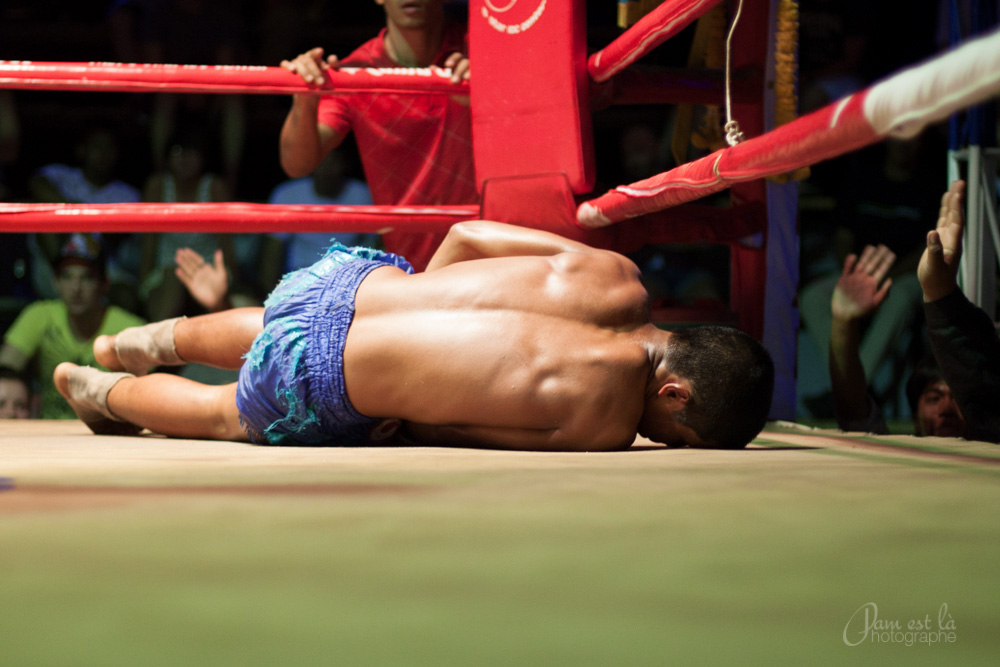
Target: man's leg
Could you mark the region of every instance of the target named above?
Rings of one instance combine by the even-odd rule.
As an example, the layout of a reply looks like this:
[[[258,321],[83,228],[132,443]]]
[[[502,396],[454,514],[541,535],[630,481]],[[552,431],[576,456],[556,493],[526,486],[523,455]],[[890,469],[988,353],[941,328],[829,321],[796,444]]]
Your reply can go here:
[[[96,434],[136,434],[143,428],[172,437],[245,441],[249,439],[240,425],[236,401],[236,384],[222,385],[204,385],[172,374],[154,374],[139,378],[122,373],[108,373],[66,362],[59,365],[54,372],[55,385],[80,417]]]
[[[126,370],[137,375],[144,375],[152,366],[197,363],[224,369],[234,370],[241,368],[243,355],[249,350],[254,339],[263,328],[264,308],[238,308],[196,317],[163,321],[125,330],[118,335],[97,337],[94,344],[95,357],[99,363],[112,370]]]

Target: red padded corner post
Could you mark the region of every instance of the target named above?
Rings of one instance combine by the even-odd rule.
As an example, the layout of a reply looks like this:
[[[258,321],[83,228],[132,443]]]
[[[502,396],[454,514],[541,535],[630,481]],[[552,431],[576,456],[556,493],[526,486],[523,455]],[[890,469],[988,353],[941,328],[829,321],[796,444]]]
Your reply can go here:
[[[592,191],[594,182],[593,140],[589,104],[589,79],[586,60],[586,26],[585,3],[578,0],[471,0],[469,4],[469,34],[472,74],[470,89],[475,167],[480,190],[485,181],[492,178],[556,172],[565,173],[573,193],[582,194]]]
[[[480,214],[482,219],[503,222],[548,231],[581,241],[586,241],[586,230],[575,223],[576,204],[565,175],[560,173],[523,176],[499,177],[487,180],[483,185]]]

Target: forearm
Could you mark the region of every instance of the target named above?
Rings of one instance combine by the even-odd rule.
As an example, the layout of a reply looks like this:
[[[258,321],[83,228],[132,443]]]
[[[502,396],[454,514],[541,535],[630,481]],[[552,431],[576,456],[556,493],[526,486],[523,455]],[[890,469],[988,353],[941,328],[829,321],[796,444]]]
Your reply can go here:
[[[842,319],[834,317],[831,327],[829,358],[829,368],[835,413],[839,423],[862,421],[869,416],[870,406],[867,395],[867,382],[860,358],[860,333],[858,322],[853,319]]]
[[[530,256],[551,256],[566,252],[583,252],[594,251],[589,246],[552,233],[498,222],[479,220],[463,222],[453,226],[428,265],[427,270],[431,271],[458,262],[495,257]]]
[[[312,173],[324,156],[322,141],[318,124],[318,115],[319,97],[310,95],[294,95],[291,109],[287,115],[280,134],[280,158],[281,166],[290,178],[299,178]]]
[[[573,436],[558,428],[545,429],[467,425],[432,425],[406,422],[400,437],[407,443],[429,446],[479,448],[507,450],[553,452],[617,451],[627,449],[635,439],[634,432],[627,440],[602,438],[593,434]]]

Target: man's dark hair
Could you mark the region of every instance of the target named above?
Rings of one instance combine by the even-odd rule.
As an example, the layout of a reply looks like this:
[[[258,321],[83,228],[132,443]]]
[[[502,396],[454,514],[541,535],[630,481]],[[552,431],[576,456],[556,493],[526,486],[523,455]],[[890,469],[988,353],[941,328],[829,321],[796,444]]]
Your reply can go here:
[[[10,380],[19,382],[25,385],[30,395],[32,387],[31,383],[25,373],[16,370],[8,366],[0,365],[0,380]]]
[[[920,397],[929,385],[934,384],[944,379],[934,356],[925,356],[917,365],[906,384],[905,390],[908,403],[912,414],[917,416]]]
[[[771,356],[759,341],[736,328],[712,325],[680,329],[672,333],[666,349],[666,366],[674,373],[690,382],[691,394],[686,407],[674,417],[680,423],[693,429],[708,448],[744,448],[764,427],[770,408],[774,384],[774,365]]]

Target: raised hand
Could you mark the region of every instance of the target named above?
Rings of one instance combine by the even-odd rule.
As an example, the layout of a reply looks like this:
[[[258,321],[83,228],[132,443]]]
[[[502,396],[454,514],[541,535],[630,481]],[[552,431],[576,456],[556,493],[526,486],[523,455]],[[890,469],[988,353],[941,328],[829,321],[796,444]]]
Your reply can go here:
[[[922,288],[925,302],[935,301],[947,296],[957,288],[957,274],[962,251],[962,236],[964,228],[964,220],[962,209],[966,182],[957,179],[943,196],[935,229],[927,233],[927,246],[920,260],[917,271],[917,275]]]
[[[875,311],[886,298],[893,280],[886,277],[896,258],[895,254],[887,247],[883,245],[876,246],[867,245],[859,256],[852,254],[846,258],[842,274],[835,286],[831,302],[831,308],[834,319],[843,320],[856,320],[864,317]]]
[[[223,252],[220,248],[215,251],[214,264],[210,264],[203,259],[201,255],[189,248],[179,248],[174,256],[177,264],[176,275],[192,296],[208,311],[215,312],[226,308],[228,287],[228,278],[223,256]]]

